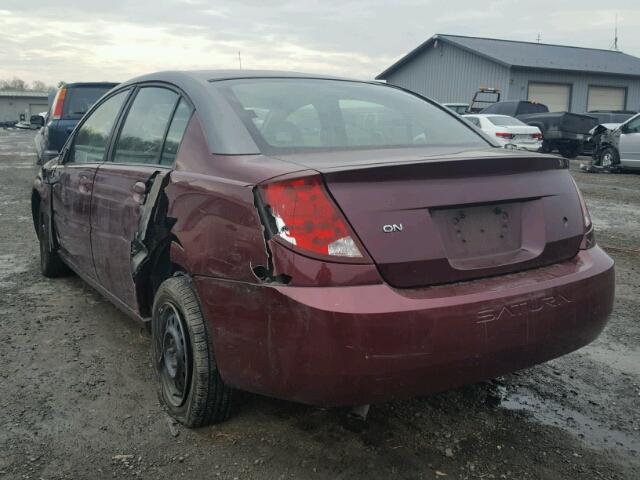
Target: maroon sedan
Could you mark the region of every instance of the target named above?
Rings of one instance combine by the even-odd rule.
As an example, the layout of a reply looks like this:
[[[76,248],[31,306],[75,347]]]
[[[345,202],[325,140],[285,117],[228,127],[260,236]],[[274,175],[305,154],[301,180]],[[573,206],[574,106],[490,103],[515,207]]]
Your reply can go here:
[[[71,269],[125,312],[151,325],[154,361],[161,398],[172,415],[188,427],[224,420],[229,413],[233,388],[317,405],[361,405],[435,392],[507,373],[560,356],[593,341],[604,327],[615,296],[613,261],[596,245],[590,216],[563,158],[502,149],[461,118],[425,98],[388,85],[282,72],[213,71],[157,73],[122,83],[99,100],[77,126],[58,157],[44,165],[34,185],[32,210],[40,242],[42,272],[52,278]]]

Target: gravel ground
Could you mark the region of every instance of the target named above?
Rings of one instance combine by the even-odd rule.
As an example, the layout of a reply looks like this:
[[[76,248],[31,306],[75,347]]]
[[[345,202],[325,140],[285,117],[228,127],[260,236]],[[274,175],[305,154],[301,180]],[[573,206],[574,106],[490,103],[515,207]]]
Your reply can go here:
[[[551,362],[492,381],[428,397],[372,407],[367,423],[354,421],[341,410],[321,409],[245,394],[231,419],[221,425],[192,431],[171,422],[158,403],[149,359],[150,335],[76,277],[48,281],[39,274],[37,244],[30,216],[30,185],[34,176],[33,132],[0,129],[0,479],[183,478],[427,479],[432,478],[471,479],[640,479],[640,174],[586,174],[578,171],[578,162],[572,162],[573,172],[591,207],[600,242],[617,261],[617,300],[610,323],[598,340],[577,352]]]

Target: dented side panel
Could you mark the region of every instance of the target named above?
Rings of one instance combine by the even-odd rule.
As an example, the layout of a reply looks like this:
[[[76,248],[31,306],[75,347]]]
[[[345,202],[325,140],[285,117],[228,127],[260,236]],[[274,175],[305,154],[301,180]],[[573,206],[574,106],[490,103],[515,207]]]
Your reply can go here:
[[[172,231],[185,253],[183,257],[188,264],[181,266],[191,275],[202,275],[248,282],[257,282],[252,270],[254,266],[267,264],[268,258],[265,248],[261,225],[256,211],[253,205],[251,189],[244,186],[226,182],[215,178],[200,176],[191,173],[176,171],[171,174],[171,180],[166,189],[169,202],[169,216],[176,219]]]
[[[176,159],[176,165],[165,191],[168,199],[168,216],[176,220],[171,232],[179,245],[171,248],[171,260],[191,275],[202,275],[248,282],[257,282],[252,270],[255,265],[266,265],[268,261],[260,221],[253,203],[251,184],[230,175],[230,162],[236,161],[242,171],[244,165],[252,162],[243,157],[217,158],[213,156],[204,136],[198,115],[194,114],[189,124]],[[261,175],[270,176],[265,170]],[[256,180],[248,176],[247,180]],[[251,171],[249,166],[246,171]]]

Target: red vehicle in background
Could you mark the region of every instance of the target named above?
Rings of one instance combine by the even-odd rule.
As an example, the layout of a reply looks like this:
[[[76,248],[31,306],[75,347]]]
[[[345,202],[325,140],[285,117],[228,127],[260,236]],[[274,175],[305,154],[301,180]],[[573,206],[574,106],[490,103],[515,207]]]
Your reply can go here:
[[[614,294],[614,263],[597,245],[587,209],[562,157],[504,150],[453,113],[424,98],[388,85],[292,73],[246,71],[164,72],[133,79],[112,89],[83,117],[57,158],[45,164],[36,179],[32,196],[33,217],[40,241],[42,272],[57,277],[70,268],[131,316],[151,324],[154,361],[161,397],[174,418],[191,427],[226,419],[234,389],[327,406],[368,404],[436,392],[534,365],[577,349],[597,337],[611,312]]]

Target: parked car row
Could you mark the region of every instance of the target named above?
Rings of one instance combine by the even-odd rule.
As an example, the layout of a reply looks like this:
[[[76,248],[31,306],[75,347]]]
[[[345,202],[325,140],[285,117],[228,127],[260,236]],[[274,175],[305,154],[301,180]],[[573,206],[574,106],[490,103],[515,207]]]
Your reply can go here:
[[[42,159],[58,154],[41,167],[32,190],[32,214],[39,241],[42,274],[51,278],[74,271],[127,314],[151,326],[153,361],[160,396],[170,415],[191,427],[227,419],[235,388],[320,406],[362,405],[435,392],[511,372],[563,355],[594,340],[604,328],[614,300],[614,262],[596,244],[589,212],[563,158],[502,148],[506,141],[536,147],[540,131],[498,114],[463,118],[426,99],[388,85],[299,74],[240,70],[156,73],[133,79],[111,88],[70,85],[58,93],[38,150]],[[73,130],[66,143],[59,140]]]
[[[594,155],[594,168],[602,167],[609,168],[635,168],[635,153],[624,153],[621,159],[617,136],[622,133],[623,149],[635,144],[633,127],[626,134],[615,129],[626,123],[638,112],[597,110],[583,114],[576,114],[568,112],[550,112],[544,104],[526,101],[497,101],[482,109],[480,114],[469,115],[470,105],[463,103],[447,103],[442,105],[463,116],[490,135],[497,136],[502,145],[530,150],[534,146],[531,137],[526,144],[515,141],[517,132],[497,129],[490,117],[507,116],[512,125],[527,125],[538,128],[542,140],[538,146],[540,152],[547,153],[556,150],[566,158],[574,158],[580,154]]]

